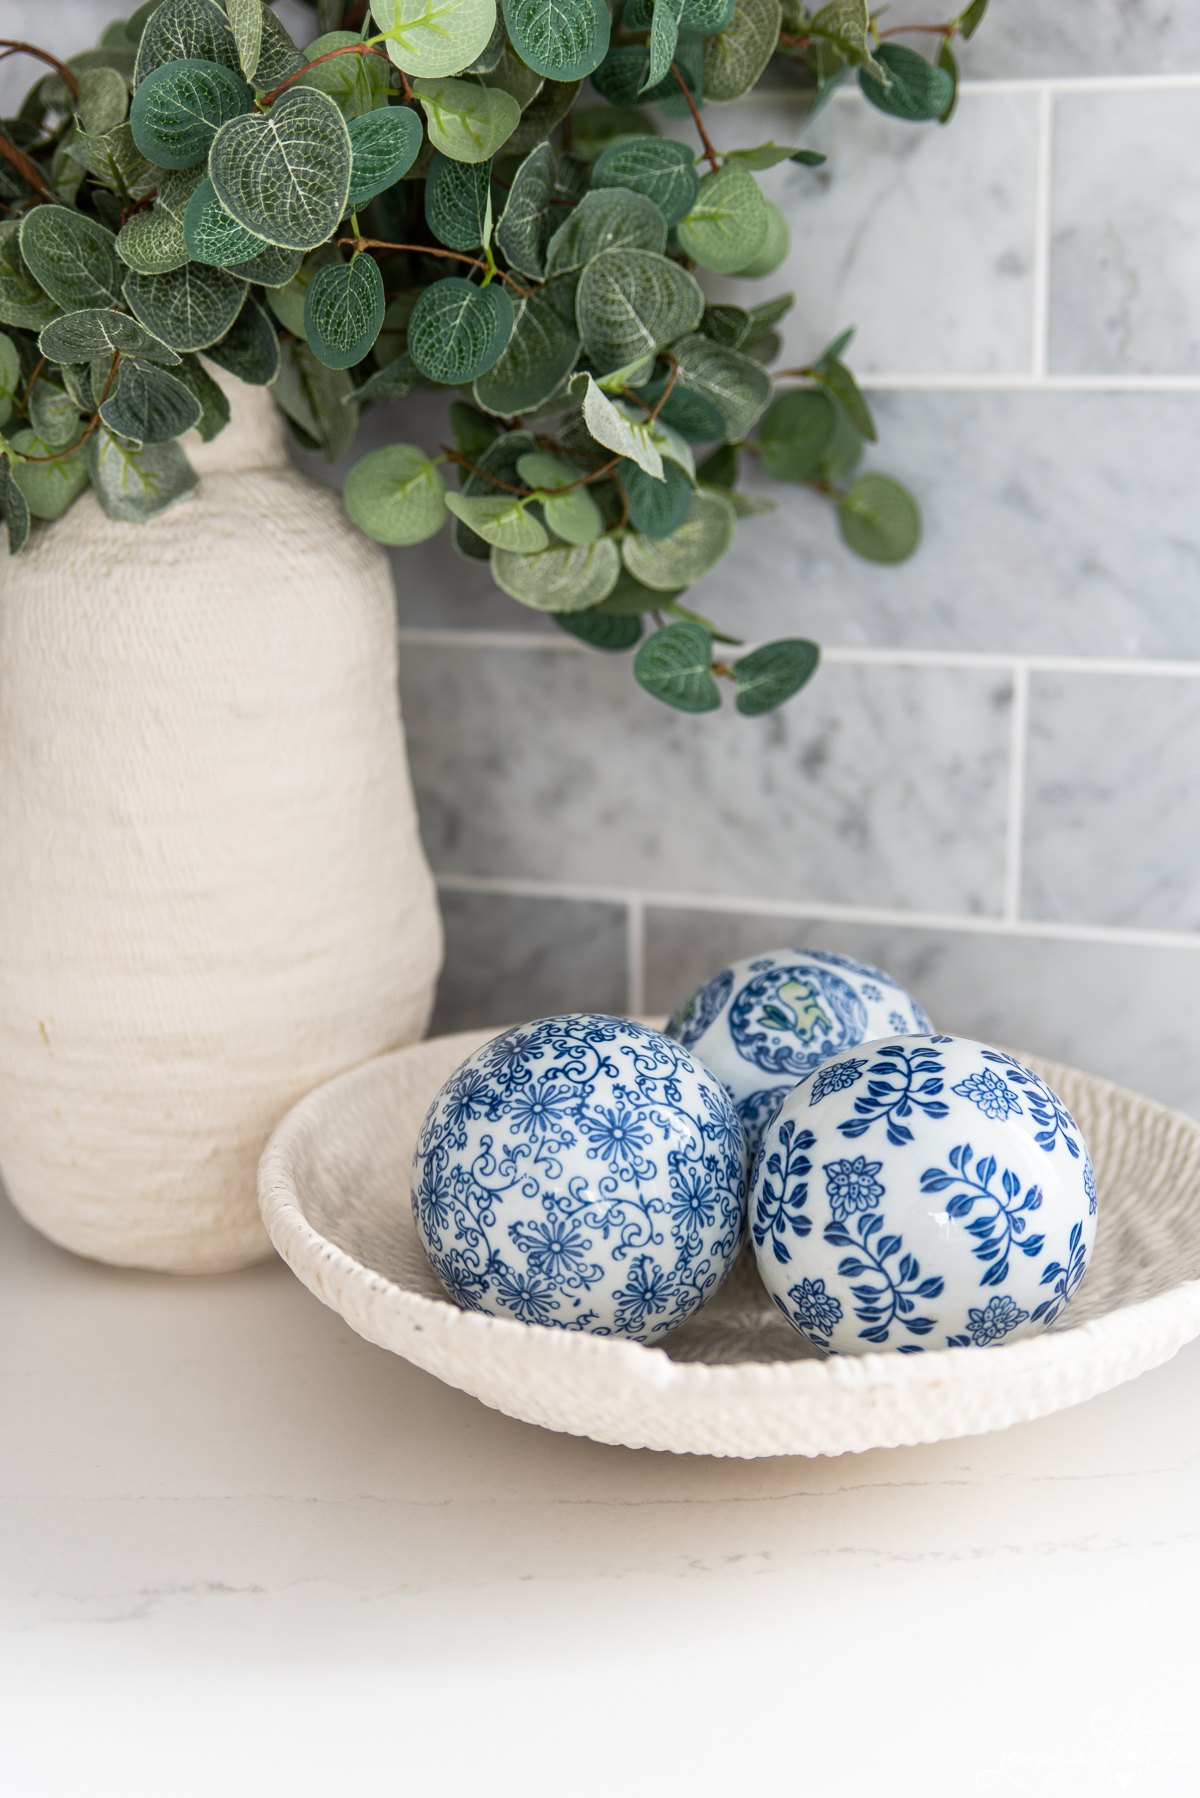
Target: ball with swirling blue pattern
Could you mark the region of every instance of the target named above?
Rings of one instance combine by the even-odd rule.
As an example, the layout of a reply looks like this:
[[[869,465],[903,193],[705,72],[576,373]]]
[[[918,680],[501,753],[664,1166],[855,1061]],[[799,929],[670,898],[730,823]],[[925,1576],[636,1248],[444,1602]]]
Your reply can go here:
[[[544,1018],[503,1032],[468,1058],[445,1083],[422,1123],[412,1166],[412,1204],[418,1233],[439,1282],[462,1307],[520,1322],[650,1343],[683,1323],[718,1289],[738,1253],[744,1236],[747,1157],[743,1130],[726,1090],[692,1054],[654,1028],[597,1013]]]

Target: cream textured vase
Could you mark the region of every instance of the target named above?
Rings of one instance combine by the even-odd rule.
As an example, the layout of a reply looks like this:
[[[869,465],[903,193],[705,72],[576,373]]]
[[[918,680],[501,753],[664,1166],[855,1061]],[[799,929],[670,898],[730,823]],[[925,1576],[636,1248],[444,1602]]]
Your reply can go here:
[[[281,421],[268,392],[220,377],[233,403],[233,422],[209,445],[185,443],[202,478],[195,495],[143,525],[109,521],[89,490],[58,523],[40,528],[21,557],[0,560],[0,1171],[20,1212],[60,1245],[109,1262],[184,1272],[230,1270],[271,1253],[254,1194],[256,1165],[270,1131],[299,1096],[337,1072],[424,1034],[442,953],[434,885],[420,844],[398,708],[394,594],[385,552],[350,527],[337,496],[289,466]]]

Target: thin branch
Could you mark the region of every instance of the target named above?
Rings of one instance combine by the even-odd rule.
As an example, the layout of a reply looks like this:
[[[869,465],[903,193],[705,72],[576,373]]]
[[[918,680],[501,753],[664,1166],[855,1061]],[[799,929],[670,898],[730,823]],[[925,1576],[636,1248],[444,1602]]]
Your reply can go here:
[[[0,154],[34,190],[46,201],[54,203],[57,197],[47,183],[38,167],[14,144],[0,132]]]
[[[678,378],[680,366],[678,360],[672,357],[672,370],[664,391],[650,412],[648,422],[652,422],[657,419]]]
[[[717,153],[707,134],[695,101],[676,63],[672,61],[670,68],[676,79],[688,105],[701,140],[705,154],[714,172],[720,167]]]
[[[360,237],[337,239],[339,247],[351,247],[357,252],[372,249],[380,249],[446,258],[460,261],[487,272],[487,263],[468,255],[428,245],[398,244]],[[494,273],[522,297],[531,297],[536,290],[523,288],[506,272],[495,268]]]
[[[118,368],[120,357],[118,352],[114,351],[108,377],[96,409],[79,439],[69,447],[50,456],[21,456],[22,461],[42,464],[53,463],[71,456],[86,442],[100,421],[100,408],[107,397]]]
[[[440,443],[439,447],[448,460],[460,468],[520,498],[532,497],[535,489],[515,486],[480,468],[468,460],[464,453]]]
[[[79,80],[75,73],[65,64],[48,52],[24,41],[0,39],[0,45],[4,50],[3,60],[11,55],[21,53],[30,55],[51,66],[63,81],[71,96],[73,103],[78,103],[80,92]]]
[[[894,27],[882,32],[876,32],[877,39],[881,41],[888,38],[911,33],[928,33],[942,36],[948,39],[953,37],[958,28],[956,22],[945,25],[906,25]]]
[[[42,370],[46,366],[47,358],[42,356],[35,366],[29,380],[20,409],[27,413],[33,388]]]
[[[258,105],[264,109],[270,106],[283,91],[307,72],[330,59],[349,54],[382,56],[392,66],[391,61],[386,52],[370,44],[360,43],[352,45],[347,45],[325,53],[304,65],[286,78],[258,101]]]

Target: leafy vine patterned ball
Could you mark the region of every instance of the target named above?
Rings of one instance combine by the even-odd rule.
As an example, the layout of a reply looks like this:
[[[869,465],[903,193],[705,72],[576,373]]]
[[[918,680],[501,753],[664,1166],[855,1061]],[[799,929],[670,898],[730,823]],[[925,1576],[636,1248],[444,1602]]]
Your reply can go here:
[[[740,1122],[723,1087],[691,1054],[657,1030],[616,1017],[584,1014],[552,1017],[508,1030],[471,1055],[444,1085],[423,1121],[413,1161],[412,1200],[418,1233],[439,1281],[462,1307],[522,1322],[648,1342],[683,1323],[720,1286],[742,1243],[745,1223],[746,1153]]]
[[[1096,1233],[1097,1195],[1091,1161],[1075,1121],[1046,1083],[1008,1054],[966,1039],[939,1035],[900,1035],[837,1054],[796,1086],[764,1133],[751,1181],[750,1220],[758,1270],[778,1309],[809,1342],[837,1353],[985,1346],[1035,1335],[1057,1320],[1083,1280]]]
[[[751,1157],[768,1120],[797,1082],[837,1052],[889,1034],[932,1031],[933,1025],[914,998],[887,975],[872,966],[833,952],[781,949],[738,961],[701,987],[671,1018],[666,1033],[692,1051],[726,1086],[744,1123]]]

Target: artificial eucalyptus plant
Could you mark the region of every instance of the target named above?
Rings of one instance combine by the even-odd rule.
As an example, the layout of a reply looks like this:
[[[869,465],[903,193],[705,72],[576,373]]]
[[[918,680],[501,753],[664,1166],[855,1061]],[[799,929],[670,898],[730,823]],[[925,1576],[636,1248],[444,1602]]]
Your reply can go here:
[[[200,358],[273,392],[300,447],[336,460],[351,447],[362,408],[436,386],[457,390],[438,453],[400,441],[363,457],[344,485],[348,514],[381,543],[411,546],[448,525],[460,555],[489,563],[498,587],[599,650],[638,649],[633,672],[650,693],[685,712],[718,707],[717,676],[736,682],[738,710],[758,715],[792,695],[816,668],[817,646],[792,638],[737,656],[736,641],[682,605],[683,593],[732,547],[737,521],[775,504],[737,491],[741,455],[831,498],[848,548],[876,562],[899,562],[915,549],[921,525],[913,498],[887,474],[855,472],[875,425],[844,358],[849,331],[806,366],[769,375],[791,294],[751,307],[707,303],[694,270],[762,279],[785,260],[789,227],[755,177],[785,159],[815,167],[825,158],[795,145],[717,146],[701,109],[746,95],[771,67],[807,96],[809,120],[853,69],[869,103],[904,121],[948,120],[955,100],[954,38],[974,33],[988,0],[939,25],[881,31],[865,0],[835,0],[812,13],[796,0],[508,0],[348,0],[315,0],[314,39],[300,50],[263,0],[150,0],[88,51],[65,59],[25,42],[0,46],[51,65],[0,134],[0,498],[12,553],[26,542],[32,517],[56,519],[90,482],[109,516],[139,522],[188,495],[197,479],[177,439],[193,426],[208,441],[228,422],[228,402]],[[937,60],[887,40],[913,29],[931,34]],[[661,133],[662,120],[696,133],[696,146]]]

